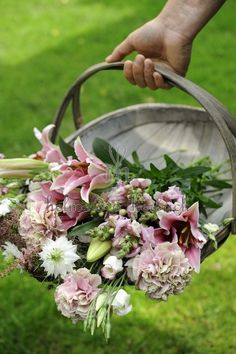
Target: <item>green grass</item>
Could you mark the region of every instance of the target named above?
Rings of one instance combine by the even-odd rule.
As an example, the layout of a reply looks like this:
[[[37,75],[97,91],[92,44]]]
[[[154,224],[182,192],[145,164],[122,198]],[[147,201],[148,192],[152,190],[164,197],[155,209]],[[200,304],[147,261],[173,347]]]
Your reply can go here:
[[[90,354],[123,353],[198,354],[234,354],[236,350],[236,310],[235,283],[236,265],[235,258],[236,238],[232,237],[225,246],[204,262],[200,275],[195,276],[192,283],[183,295],[171,298],[167,303],[158,303],[145,299],[142,294],[132,291],[134,311],[125,318],[114,318],[112,338],[109,346],[105,344],[102,335],[98,333],[92,339],[89,334],[84,334],[80,325],[72,325],[69,320],[62,318],[55,308],[52,292],[27,275],[14,274],[0,281],[0,354]],[[0,45],[0,150],[9,156],[29,154],[38,147],[31,134],[33,126],[41,128],[50,122],[65,91],[78,75],[89,66],[103,60],[113,47],[131,31],[156,15],[163,5],[165,1],[129,0],[104,0],[100,1],[90,0],[1,0]],[[227,2],[222,10],[209,24],[196,39],[188,77],[213,94],[236,115],[235,40],[236,33],[235,22],[236,3],[232,0]],[[124,81],[120,72],[107,72],[98,75],[84,86],[82,102],[83,110],[87,121],[104,113],[138,102],[164,102],[194,104],[192,99],[175,89],[165,92],[160,90],[156,92],[135,88]],[[69,115],[61,133],[64,137],[74,129]]]

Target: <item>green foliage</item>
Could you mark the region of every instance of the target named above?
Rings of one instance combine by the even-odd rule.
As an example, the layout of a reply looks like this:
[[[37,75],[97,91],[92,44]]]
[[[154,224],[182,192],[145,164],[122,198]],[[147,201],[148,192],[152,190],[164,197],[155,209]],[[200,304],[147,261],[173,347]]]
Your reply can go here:
[[[75,153],[74,148],[69,144],[65,142],[65,140],[60,137],[59,138],[59,146],[64,157],[69,158],[67,157],[72,157],[76,159],[77,159],[77,157]]]
[[[215,195],[222,193],[222,189],[233,187],[227,181],[218,177],[222,175],[221,168],[225,165],[214,166],[208,157],[204,157],[199,160],[192,162],[190,166],[186,166],[178,165],[169,155],[165,154],[163,157],[165,161],[165,167],[161,169],[151,163],[149,169],[146,169],[142,164],[136,151],[132,152],[133,164],[125,159],[106,141],[100,138],[96,138],[93,143],[93,150],[96,156],[109,165],[113,165],[115,169],[119,163],[119,178],[126,179],[138,176],[142,178],[149,178],[153,181],[149,191],[153,192],[158,191],[162,192],[168,189],[169,186],[174,185],[179,186],[186,196],[187,205],[189,206],[196,202],[199,202],[199,207],[204,216],[207,217],[207,209],[214,208],[218,208],[222,205],[216,202],[212,197],[206,195],[206,193]],[[128,177],[126,169],[122,173],[122,168],[128,168]],[[214,187],[214,190],[209,189],[209,187]]]
[[[94,219],[83,223],[75,227],[69,232],[69,236],[72,237],[85,236],[87,231],[91,230],[92,228],[96,227],[101,224],[101,223],[103,219],[99,218],[94,218]]]
[[[126,167],[130,169],[132,169],[133,165],[121,155],[106,141],[100,138],[95,138],[93,142],[93,151],[95,155],[99,158],[105,163],[111,165],[115,165],[119,164],[119,167]]]

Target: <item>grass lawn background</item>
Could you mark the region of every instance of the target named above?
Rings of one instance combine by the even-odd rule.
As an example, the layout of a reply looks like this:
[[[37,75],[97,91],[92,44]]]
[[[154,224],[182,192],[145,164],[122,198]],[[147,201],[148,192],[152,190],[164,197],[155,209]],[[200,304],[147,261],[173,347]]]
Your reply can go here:
[[[235,255],[236,239],[232,237],[224,247],[203,263],[201,274],[195,277],[183,295],[171,298],[167,303],[158,303],[147,299],[140,293],[132,291],[134,311],[125,318],[114,318],[112,336],[109,347],[99,332],[92,339],[89,334],[83,334],[81,325],[74,326],[57,312],[53,299],[53,293],[33,279],[25,275],[21,277],[16,273],[0,281],[0,354],[69,354],[143,353],[178,354],[191,353],[212,354],[217,353],[232,354],[236,353],[236,259]],[[41,128],[50,122],[65,91],[78,75],[90,65],[103,61],[115,45],[121,41],[129,32],[153,17],[160,11],[165,1],[104,0],[100,1],[90,0],[1,0],[0,5],[1,17],[0,30],[0,151],[10,157],[30,153],[39,148],[31,133],[34,126]],[[227,2],[221,11],[209,24],[196,39],[193,50],[192,62],[188,74],[189,78],[216,96],[216,97],[236,115],[236,79],[235,68],[236,46],[236,32],[235,23],[236,3],[232,0]],[[123,78],[121,72],[105,72],[94,78],[84,87],[82,103],[87,121],[104,113],[132,104],[143,102],[164,102],[190,104],[195,104],[192,99],[175,89],[166,92],[159,90],[155,92],[139,89],[128,84]],[[63,126],[62,135],[66,136],[74,129],[68,116]]]

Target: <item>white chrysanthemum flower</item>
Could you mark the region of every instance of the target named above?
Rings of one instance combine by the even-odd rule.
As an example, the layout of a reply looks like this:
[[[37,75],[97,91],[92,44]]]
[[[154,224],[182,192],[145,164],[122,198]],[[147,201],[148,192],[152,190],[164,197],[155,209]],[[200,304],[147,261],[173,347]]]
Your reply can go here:
[[[0,201],[0,217],[5,215],[11,212],[11,208],[12,204],[11,200],[7,198],[6,198]]]
[[[74,263],[81,258],[76,254],[77,246],[75,245],[64,236],[61,236],[55,240],[47,239],[43,245],[42,250],[39,254],[40,257],[43,262],[42,265],[47,273],[48,276],[52,275],[56,278],[60,274],[63,278],[67,274],[72,272],[75,265]]]
[[[125,291],[126,290],[120,289],[116,294],[112,302],[112,306],[114,313],[115,313],[120,316],[123,316],[127,314],[132,310],[132,305],[130,304],[130,300],[131,296]]]
[[[23,256],[22,252],[18,249],[16,245],[12,243],[7,241],[2,247],[5,250],[2,253],[4,257],[6,260],[15,259],[19,259],[23,257]]]

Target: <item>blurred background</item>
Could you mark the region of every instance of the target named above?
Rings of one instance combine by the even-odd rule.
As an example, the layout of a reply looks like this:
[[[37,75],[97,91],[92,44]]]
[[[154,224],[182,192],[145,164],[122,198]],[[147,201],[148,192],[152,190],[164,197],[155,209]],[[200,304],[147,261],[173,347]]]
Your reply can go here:
[[[126,353],[193,354],[236,353],[236,263],[235,259],[236,239],[232,236],[222,248],[203,263],[200,275],[195,276],[192,283],[183,294],[169,299],[168,303],[159,303],[147,299],[141,294],[130,289],[134,310],[125,318],[114,318],[111,341],[108,346],[99,332],[92,337],[88,334],[84,334],[81,324],[74,325],[57,312],[53,297],[53,292],[27,275],[20,275],[16,272],[7,278],[0,279],[0,354],[105,354],[111,353],[122,354]],[[9,157],[27,155],[38,149],[38,145],[32,134],[33,127],[42,128],[52,120],[56,110],[66,90],[81,73],[91,65],[102,61],[121,40],[134,29],[156,16],[166,1],[128,0],[0,0],[0,151]],[[236,116],[236,72],[235,68],[236,48],[236,29],[235,24],[236,2],[228,0],[222,9],[195,40],[188,78],[204,88],[220,100]],[[159,90],[155,92],[131,86],[124,80],[121,72],[105,72],[98,75],[89,81],[83,89],[82,101],[83,111],[87,121],[113,110],[132,104],[147,102],[163,102],[197,105],[192,99],[175,89],[166,92]],[[65,137],[74,130],[69,113],[60,134]]]

